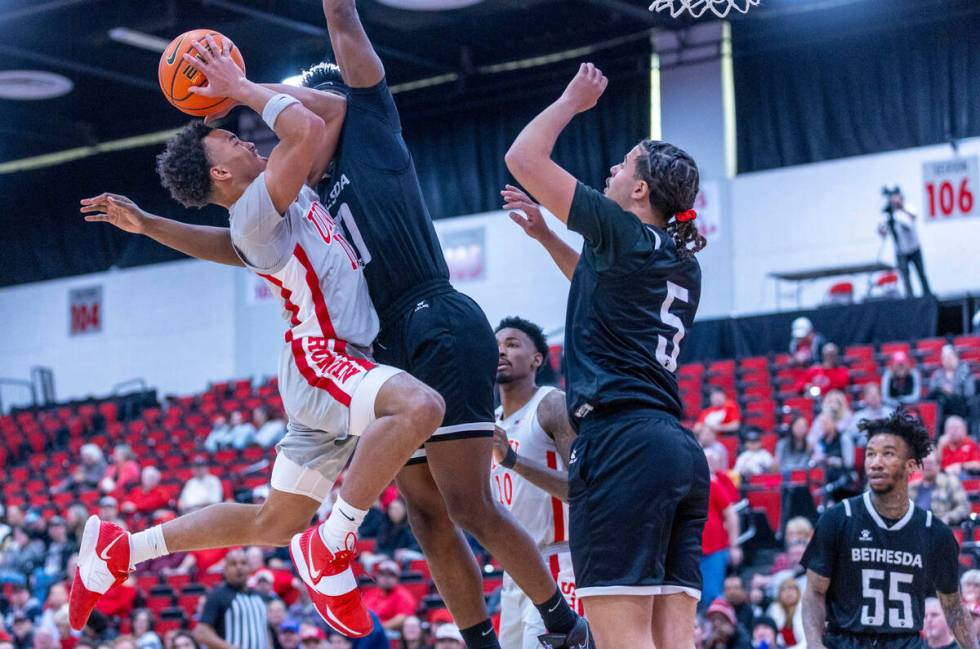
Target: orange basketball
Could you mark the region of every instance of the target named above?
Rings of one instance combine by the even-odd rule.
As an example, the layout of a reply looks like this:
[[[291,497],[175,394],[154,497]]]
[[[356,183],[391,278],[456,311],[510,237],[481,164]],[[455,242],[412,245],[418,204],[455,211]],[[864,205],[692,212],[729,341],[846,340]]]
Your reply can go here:
[[[208,97],[195,94],[190,91],[190,87],[203,85],[207,83],[205,76],[183,60],[183,54],[190,53],[193,57],[198,55],[193,43],[198,42],[208,48],[205,37],[210,34],[217,44],[222,49],[226,40],[231,44],[230,56],[244,73],[245,65],[239,50],[227,37],[214,30],[204,29],[195,29],[180,35],[171,42],[161,56],[158,68],[158,80],[164,95],[171,104],[186,114],[200,117],[220,113],[228,109],[234,103],[230,98]]]

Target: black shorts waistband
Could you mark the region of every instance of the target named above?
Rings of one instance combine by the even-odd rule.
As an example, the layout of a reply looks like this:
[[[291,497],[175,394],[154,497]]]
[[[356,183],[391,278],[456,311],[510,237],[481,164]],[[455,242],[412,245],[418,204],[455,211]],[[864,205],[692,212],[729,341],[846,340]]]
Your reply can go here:
[[[920,634],[916,632],[878,633],[861,633],[853,632],[841,629],[828,629],[828,634],[842,638],[849,638],[871,646],[884,646],[893,641],[902,641],[914,638],[919,638]]]
[[[611,420],[622,421],[634,419],[645,419],[668,422],[680,426],[680,420],[672,414],[664,411],[651,408],[639,408],[627,405],[614,405],[606,407],[601,407],[590,413],[582,419],[574,418],[579,433],[581,434],[595,427],[605,425]]]
[[[377,309],[382,328],[396,322],[406,315],[417,303],[425,299],[439,295],[454,292],[454,288],[447,279],[439,278],[423,282],[415,286],[398,299],[383,309]]]

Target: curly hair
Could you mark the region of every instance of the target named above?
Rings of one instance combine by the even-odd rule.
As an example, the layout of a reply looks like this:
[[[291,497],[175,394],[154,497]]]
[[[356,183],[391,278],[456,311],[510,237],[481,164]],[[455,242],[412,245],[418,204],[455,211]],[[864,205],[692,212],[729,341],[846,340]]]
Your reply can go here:
[[[872,420],[864,419],[858,423],[858,429],[866,434],[869,442],[875,435],[888,434],[896,435],[905,441],[910,451],[910,459],[914,459],[917,464],[921,465],[922,460],[929,455],[933,447],[928,431],[922,421],[916,416],[906,411],[899,410],[886,417]]]
[[[526,334],[534,346],[537,352],[543,355],[546,361],[549,354],[549,348],[545,336],[541,327],[534,323],[520,317],[513,316],[502,319],[494,331],[496,333],[506,328],[514,328]]]
[[[212,182],[210,176],[210,165],[203,139],[213,130],[201,121],[194,121],[184,127],[166,143],[165,149],[156,157],[156,170],[163,185],[174,199],[187,208],[200,208],[207,205],[212,191]]]
[[[667,232],[672,236],[679,251],[690,255],[698,252],[706,246],[706,240],[699,232],[694,221],[678,222],[674,215],[692,208],[699,189],[699,170],[693,158],[683,150],[666,142],[648,139],[639,143],[645,155],[638,156],[636,163],[636,178],[646,182],[650,189],[650,202],[653,209],[668,219]]]
[[[349,91],[349,87],[344,80],[339,66],[329,61],[323,61],[312,66],[302,72],[302,84],[304,87],[322,90],[333,90],[345,94]]]

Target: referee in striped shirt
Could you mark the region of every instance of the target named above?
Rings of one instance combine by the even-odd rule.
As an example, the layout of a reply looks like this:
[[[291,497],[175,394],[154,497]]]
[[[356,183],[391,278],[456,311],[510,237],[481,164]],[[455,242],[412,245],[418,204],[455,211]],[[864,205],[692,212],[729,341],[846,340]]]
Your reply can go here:
[[[194,630],[194,636],[200,644],[213,649],[271,649],[271,641],[268,629],[266,604],[260,595],[246,586],[249,573],[245,552],[240,549],[234,549],[225,556],[224,581],[207,596],[199,623]]]

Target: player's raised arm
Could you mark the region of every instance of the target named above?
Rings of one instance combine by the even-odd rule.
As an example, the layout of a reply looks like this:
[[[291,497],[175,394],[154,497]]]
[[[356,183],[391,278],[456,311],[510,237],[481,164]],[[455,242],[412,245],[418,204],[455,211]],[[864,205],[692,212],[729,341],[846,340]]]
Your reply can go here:
[[[830,579],[811,570],[807,570],[807,583],[802,602],[802,614],[804,630],[807,646],[812,649],[824,649],[823,639],[826,627],[826,594],[830,584]]]
[[[960,591],[946,594],[937,593],[942,608],[949,628],[955,638],[960,649],[976,649],[978,645],[971,618],[964,608],[961,599]]]
[[[314,159],[311,171],[307,179],[307,184],[313,186],[322,179],[337,150],[346,112],[346,98],[339,94],[303,87],[297,87],[284,84],[261,84],[266,88],[276,93],[286,94],[299,100],[304,106],[323,120],[325,125],[318,151]]]
[[[98,196],[81,200],[81,210],[86,221],[108,223],[126,232],[145,235],[161,244],[195,258],[233,266],[243,266],[231,243],[230,229],[226,228],[189,224],[147,213],[128,197],[119,194],[103,193]]]
[[[575,250],[556,235],[548,226],[537,204],[524,192],[518,188],[507,184],[501,194],[504,200],[503,209],[510,210],[509,217],[524,230],[527,235],[541,244],[547,251],[563,274],[570,280],[578,263],[580,255]]]
[[[579,71],[558,100],[549,106],[525,127],[508,151],[505,158],[506,165],[515,178],[541,204],[563,222],[567,222],[577,182],[575,178],[551,159],[553,148],[560,134],[576,115],[594,107],[609,82],[599,69],[590,63],[582,64]]]
[[[185,54],[183,59],[207,78],[208,85],[191,87],[192,92],[206,96],[229,97],[259,113],[270,124],[280,141],[270,155],[265,171],[266,185],[274,206],[280,214],[285,212],[309,177],[324,137],[325,129],[324,120],[290,97],[285,97],[248,80],[231,58],[227,40],[224,49],[219,48],[210,34],[207,38],[209,48],[195,42],[198,57]],[[212,173],[222,173],[218,169]]]
[[[361,23],[356,9],[355,0],[323,0],[322,4],[332,48],[338,64],[342,71],[344,81],[353,88],[367,88],[377,85],[385,76],[384,68]]]

